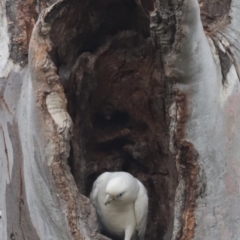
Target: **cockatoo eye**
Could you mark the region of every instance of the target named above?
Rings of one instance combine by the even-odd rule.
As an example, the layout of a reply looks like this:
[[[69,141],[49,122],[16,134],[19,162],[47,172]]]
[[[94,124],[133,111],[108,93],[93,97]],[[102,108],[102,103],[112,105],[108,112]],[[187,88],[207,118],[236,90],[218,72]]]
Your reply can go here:
[[[121,198],[123,195],[123,193],[121,193],[117,195],[117,198]]]

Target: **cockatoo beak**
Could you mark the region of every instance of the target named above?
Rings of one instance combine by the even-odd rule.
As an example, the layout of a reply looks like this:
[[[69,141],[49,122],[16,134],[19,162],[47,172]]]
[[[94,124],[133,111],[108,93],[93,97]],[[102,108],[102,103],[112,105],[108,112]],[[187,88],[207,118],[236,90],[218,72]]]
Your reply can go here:
[[[105,206],[111,202],[113,201],[113,197],[110,195],[108,193],[105,199]]]

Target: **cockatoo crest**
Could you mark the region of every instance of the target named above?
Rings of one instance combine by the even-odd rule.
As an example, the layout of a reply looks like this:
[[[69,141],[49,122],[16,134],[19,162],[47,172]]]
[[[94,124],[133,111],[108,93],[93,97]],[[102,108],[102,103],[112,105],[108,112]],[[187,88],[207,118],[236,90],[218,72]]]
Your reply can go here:
[[[111,235],[116,236],[121,238],[124,237],[124,240],[131,240],[138,235],[138,240],[143,240],[145,233],[148,209],[148,202],[147,191],[141,182],[130,174],[125,172],[106,172],[101,175],[94,183],[90,198],[97,211],[98,218],[101,228]]]

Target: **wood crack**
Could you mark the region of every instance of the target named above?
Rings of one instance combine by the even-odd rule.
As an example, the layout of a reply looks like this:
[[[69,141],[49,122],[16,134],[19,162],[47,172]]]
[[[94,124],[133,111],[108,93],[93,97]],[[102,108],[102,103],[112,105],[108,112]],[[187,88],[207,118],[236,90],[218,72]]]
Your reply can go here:
[[[2,97],[0,97],[0,101],[1,99],[4,105],[7,110],[8,113],[11,114],[12,114],[11,111],[10,111],[8,106],[4,98]]]
[[[19,204],[19,224],[21,231],[23,239],[25,240],[25,237],[24,232],[22,226],[22,205],[24,204],[23,193],[23,181],[22,177],[23,178],[22,172],[23,164],[21,160],[21,165],[19,170],[20,172],[20,189]]]
[[[5,136],[3,129],[1,128],[3,135],[4,146],[4,150],[7,162],[7,169],[9,180],[10,182],[10,172],[9,159],[7,147]]]

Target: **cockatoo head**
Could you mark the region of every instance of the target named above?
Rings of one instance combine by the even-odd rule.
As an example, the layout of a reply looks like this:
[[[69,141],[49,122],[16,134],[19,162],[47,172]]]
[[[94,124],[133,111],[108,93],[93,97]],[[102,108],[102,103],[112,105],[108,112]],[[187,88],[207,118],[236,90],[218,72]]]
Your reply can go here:
[[[134,180],[132,178],[128,178],[128,176],[124,175],[122,176],[118,176],[111,179],[107,184],[105,192],[106,192],[105,205],[106,205],[112,202],[122,204],[120,203],[133,202],[136,200],[139,187],[136,181],[132,181]]]

